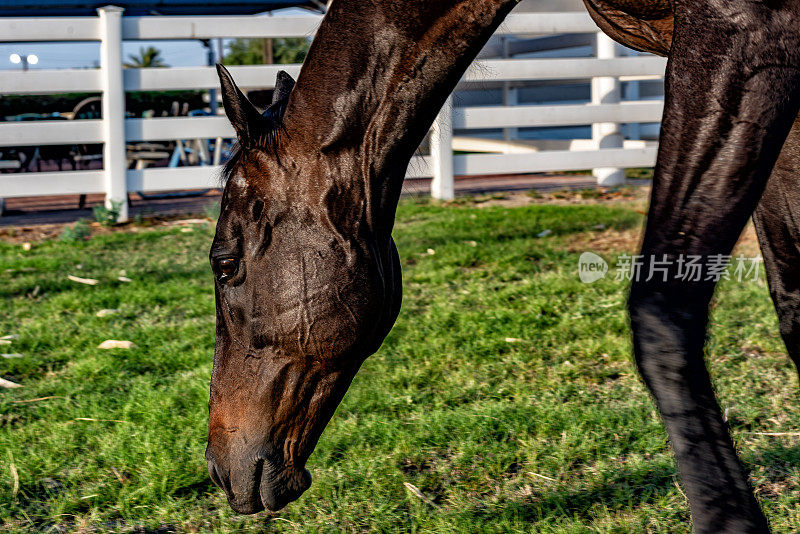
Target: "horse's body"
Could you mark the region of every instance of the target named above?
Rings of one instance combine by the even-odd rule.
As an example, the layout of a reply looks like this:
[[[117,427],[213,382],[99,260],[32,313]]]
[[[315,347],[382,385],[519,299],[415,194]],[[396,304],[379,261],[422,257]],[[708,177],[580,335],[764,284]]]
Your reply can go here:
[[[296,85],[287,76],[279,79],[275,103],[263,115],[246,100],[225,70],[220,69],[226,111],[243,147],[231,163],[211,258],[217,281],[217,341],[210,402],[208,460],[210,473],[236,510],[247,513],[283,507],[311,485],[304,464],[362,361],[377,349],[399,313],[401,294],[399,262],[391,236],[395,210],[407,164],[444,101],[476,54],[517,1],[513,0],[334,0],[311,48]],[[607,0],[585,0],[591,15],[607,33],[629,46],[670,56],[662,134],[642,255],[648,257],[729,254],[748,217],[753,213],[789,356],[800,362],[800,126],[791,127],[800,107],[800,0]],[[720,414],[703,359],[703,345],[713,281],[680,282],[671,270],[666,280],[634,281],[629,303],[637,364],[659,407],[671,439],[697,531],[755,532],[768,530]]]

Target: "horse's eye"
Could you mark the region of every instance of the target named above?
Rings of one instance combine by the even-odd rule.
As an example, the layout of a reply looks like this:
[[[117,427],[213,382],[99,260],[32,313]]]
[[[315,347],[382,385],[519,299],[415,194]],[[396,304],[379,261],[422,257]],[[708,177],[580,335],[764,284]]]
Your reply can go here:
[[[238,260],[234,258],[224,258],[216,261],[216,269],[218,278],[221,282],[229,279],[235,275],[238,269]]]

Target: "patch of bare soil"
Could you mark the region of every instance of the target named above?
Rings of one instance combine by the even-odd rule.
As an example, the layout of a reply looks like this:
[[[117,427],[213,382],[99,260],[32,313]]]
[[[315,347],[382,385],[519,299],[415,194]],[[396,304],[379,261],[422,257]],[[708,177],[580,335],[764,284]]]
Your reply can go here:
[[[643,227],[639,229],[594,231],[577,234],[568,244],[568,251],[578,253],[585,251],[592,251],[600,253],[611,252],[625,252],[631,254],[638,252],[643,232]],[[735,257],[741,254],[748,258],[760,256],[760,250],[753,224],[749,221],[731,255]]]
[[[110,226],[103,226],[96,222],[88,222],[91,233],[89,237],[120,232],[130,232],[135,233],[152,228],[176,226],[189,227],[195,224],[214,222],[211,218],[203,217],[195,218],[185,215],[168,217],[149,217],[139,221]],[[77,223],[60,223],[56,224],[45,224],[11,227],[0,227],[0,241],[15,244],[35,243],[47,240],[58,239],[66,227],[73,226]]]
[[[742,254],[746,257],[755,257],[760,256],[760,248],[758,242],[756,233],[752,222],[748,222],[746,227],[739,239],[732,254],[734,256]]]
[[[639,202],[644,206],[649,196],[650,187],[622,187],[620,188],[597,188],[574,190],[563,190],[548,192],[533,190],[525,192],[510,192],[496,193],[474,197],[461,197],[447,204],[456,205],[466,205],[480,207],[500,206],[509,208],[537,204],[569,205],[574,204],[597,204],[622,202],[635,204]]]
[[[577,253],[581,253],[585,251],[590,251],[598,253],[617,252],[626,252],[633,255],[638,249],[641,239],[642,230],[622,230],[611,230],[595,231],[577,234],[567,245],[569,252]]]

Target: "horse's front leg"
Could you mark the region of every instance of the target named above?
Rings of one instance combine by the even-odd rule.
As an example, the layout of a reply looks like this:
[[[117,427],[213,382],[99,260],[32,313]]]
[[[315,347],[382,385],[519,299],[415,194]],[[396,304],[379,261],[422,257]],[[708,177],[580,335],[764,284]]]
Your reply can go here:
[[[642,253],[644,265],[632,286],[629,304],[637,366],[656,401],[669,434],[689,502],[696,532],[768,532],[767,523],[751,490],[745,470],[741,467],[716,400],[703,357],[708,308],[717,276],[710,268],[729,254],[762,193],[800,104],[800,0],[767,3],[721,0],[679,0],[675,3],[676,27],[667,72],[667,93],[660,148]],[[706,267],[700,275],[686,267],[692,262]]]

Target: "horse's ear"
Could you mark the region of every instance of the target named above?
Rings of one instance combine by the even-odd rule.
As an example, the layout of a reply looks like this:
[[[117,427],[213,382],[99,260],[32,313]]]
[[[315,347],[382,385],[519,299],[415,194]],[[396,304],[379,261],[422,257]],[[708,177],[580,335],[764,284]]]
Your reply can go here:
[[[217,70],[220,80],[224,110],[233,127],[236,131],[241,145],[248,146],[260,139],[262,131],[268,128],[268,122],[237,86],[229,72],[222,64],[217,64]]]
[[[272,105],[287,99],[295,84],[294,79],[285,71],[282,70],[278,72],[275,87],[273,94],[272,101]]]

